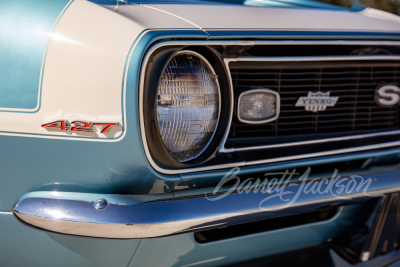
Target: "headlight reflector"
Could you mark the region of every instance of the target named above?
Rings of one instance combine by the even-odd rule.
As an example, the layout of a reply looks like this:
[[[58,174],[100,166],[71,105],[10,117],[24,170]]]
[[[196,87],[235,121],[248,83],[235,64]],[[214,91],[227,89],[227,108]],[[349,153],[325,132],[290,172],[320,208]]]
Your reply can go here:
[[[208,146],[216,130],[220,114],[220,90],[216,74],[208,61],[198,53],[190,51],[181,51],[174,56],[169,62],[160,78],[158,89],[156,102],[158,129],[164,144],[171,156],[180,162],[184,162],[198,157]]]

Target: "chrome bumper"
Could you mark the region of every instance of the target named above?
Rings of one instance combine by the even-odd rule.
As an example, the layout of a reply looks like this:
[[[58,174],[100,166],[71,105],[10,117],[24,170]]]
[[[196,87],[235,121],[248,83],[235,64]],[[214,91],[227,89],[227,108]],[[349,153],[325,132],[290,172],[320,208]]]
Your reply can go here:
[[[345,189],[340,193],[328,189],[329,185],[326,180],[313,181],[306,183],[291,184],[284,188],[284,192],[292,192],[280,195],[275,192],[255,191],[228,194],[218,200],[214,199],[219,196],[207,195],[199,195],[187,197],[175,197],[171,194],[161,196],[151,196],[116,195],[60,192],[33,192],[23,195],[14,207],[14,214],[24,222],[38,228],[54,232],[83,236],[110,238],[147,238],[158,237],[202,230],[258,220],[295,213],[308,211],[360,200],[364,198],[376,197],[381,195],[400,191],[400,171],[366,176],[372,181],[367,188],[359,188],[355,187],[350,191]],[[342,178],[341,186],[350,190],[351,179]],[[319,188],[319,193],[311,192],[311,188]]]

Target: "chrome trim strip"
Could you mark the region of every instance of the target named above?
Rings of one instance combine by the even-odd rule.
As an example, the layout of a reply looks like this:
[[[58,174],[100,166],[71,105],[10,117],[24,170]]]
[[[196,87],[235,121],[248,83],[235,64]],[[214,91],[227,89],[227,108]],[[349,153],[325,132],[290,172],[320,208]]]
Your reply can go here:
[[[364,41],[347,41],[342,40],[338,41],[249,41],[245,42],[239,41],[167,41],[158,43],[149,49],[144,58],[140,75],[139,98],[139,107],[141,135],[144,147],[145,153],[150,164],[156,171],[166,174],[178,174],[229,168],[246,166],[264,163],[276,162],[288,160],[337,154],[342,153],[348,153],[356,151],[362,151],[381,148],[382,144],[371,146],[357,147],[357,150],[351,149],[345,149],[318,153],[298,155],[298,156],[278,158],[271,160],[248,162],[241,161],[236,163],[194,168],[182,169],[165,169],[158,166],[153,160],[148,149],[147,142],[144,131],[143,101],[143,87],[145,72],[145,67],[150,58],[151,54],[157,49],[165,46],[180,45],[197,45],[201,46],[208,45],[232,45],[243,46],[266,45],[368,45],[391,46],[400,46],[400,42]],[[235,148],[224,148],[229,132],[233,114],[233,105],[231,105],[231,118],[221,146],[218,152],[225,153],[231,153],[235,151],[240,151],[247,150],[247,148],[233,149]],[[233,93],[232,80],[229,69],[229,62],[234,61],[241,61],[248,60],[248,58],[224,58],[225,66],[228,72],[229,84],[232,95],[231,100],[233,104]],[[255,146],[248,149],[262,149],[276,147],[283,147],[304,144],[308,144],[312,141],[306,141],[268,146]],[[351,60],[362,58],[366,58],[360,60],[379,59],[388,60],[389,57],[400,61],[400,57],[378,56],[365,57],[367,56],[355,57],[353,55]],[[269,59],[270,61],[274,60],[278,61],[283,59],[288,60],[299,60],[307,58],[311,61],[312,57],[290,57],[282,58]],[[335,139],[324,139],[318,140],[315,142],[338,141],[344,139],[333,138]],[[323,60],[327,58],[334,60],[334,58],[350,58],[348,57],[318,57],[318,60]],[[383,147],[400,146],[400,142],[393,142],[388,145]],[[397,132],[392,132],[378,133],[381,135],[397,134]],[[366,137],[371,136],[370,133],[365,135],[354,136],[354,138]]]
[[[296,184],[289,184],[285,193],[285,198],[273,197],[274,192],[259,190],[249,193],[230,193],[219,199],[220,195],[204,195],[181,198],[167,198],[155,200],[143,201],[144,196],[110,195],[100,195],[96,194],[57,192],[56,196],[51,192],[33,192],[22,196],[14,207],[13,212],[18,218],[26,223],[38,228],[55,232],[73,235],[108,238],[144,238],[157,237],[192,232],[201,229],[207,229],[274,217],[315,210],[327,206],[353,202],[360,199],[380,196],[384,194],[400,191],[399,175],[400,171],[367,176],[369,183],[362,181],[362,186],[354,186],[354,179],[333,179],[333,186],[326,179],[310,181],[312,188],[319,188],[315,194],[310,194],[310,185],[306,183],[306,178],[303,182]],[[94,205],[100,200],[105,203],[105,207],[99,209]],[[339,185],[347,190],[338,190]]]
[[[279,116],[280,110],[280,96],[278,92],[268,89],[251,89],[253,90],[248,90],[241,93],[238,98],[237,109],[237,117],[240,122],[248,124],[262,124],[276,120]],[[276,104],[275,111],[275,115],[265,120],[255,121],[257,120],[252,121],[243,119],[240,116],[240,104],[242,96],[253,93],[258,93],[256,92],[262,93],[266,93],[271,94],[275,96]]]
[[[395,142],[383,143],[375,145],[370,145],[366,146],[358,147],[343,149],[333,150],[322,152],[313,153],[297,155],[285,157],[270,159],[263,160],[253,161],[249,164],[246,162],[245,166],[257,164],[273,163],[281,161],[287,161],[300,159],[311,158],[319,157],[324,156],[328,156],[338,154],[351,153],[364,151],[368,150],[379,149],[383,149],[398,146],[400,146],[400,140]]]
[[[191,41],[164,41],[157,44],[151,49],[153,52],[155,47],[159,48],[164,46],[173,45],[188,45],[192,46],[197,45],[229,45],[244,46],[267,45],[345,45],[360,45],[393,46],[400,46],[400,41],[351,41],[341,40],[337,41],[333,40],[323,41],[325,40],[317,41],[298,41],[294,40],[284,41],[240,41],[202,41],[195,40]]]
[[[229,121],[227,125],[227,129],[225,131],[223,139],[220,147],[217,152],[226,153],[230,153],[234,151],[231,149],[226,149],[225,146],[226,141],[228,137],[231,126],[233,116],[234,108],[234,94],[232,80],[231,74],[229,70],[229,65],[230,59],[226,58],[224,58],[224,62],[226,71],[227,71],[228,83],[230,94],[230,112]]]
[[[380,136],[391,135],[400,134],[400,130],[395,131],[385,132],[367,134],[350,136],[333,138],[318,139],[318,140],[303,141],[287,143],[271,145],[259,146],[248,147],[240,148],[234,148],[231,150],[236,151],[258,150],[260,149],[275,148],[292,146],[303,145],[321,143],[327,142],[330,141],[330,142],[357,139],[371,137]]]
[[[242,57],[236,58],[235,61],[246,62],[305,62],[326,61],[354,61],[358,60],[362,61],[371,60],[400,60],[400,56],[336,56],[322,56],[320,57],[286,57],[266,58],[262,58]]]

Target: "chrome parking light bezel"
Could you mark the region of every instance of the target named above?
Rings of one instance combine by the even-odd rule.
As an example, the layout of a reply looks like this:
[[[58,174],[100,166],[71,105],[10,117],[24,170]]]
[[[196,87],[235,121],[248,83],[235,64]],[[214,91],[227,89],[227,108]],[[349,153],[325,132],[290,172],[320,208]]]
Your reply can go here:
[[[268,89],[252,89],[254,90],[249,90],[241,93],[238,98],[237,109],[237,117],[240,122],[248,124],[263,124],[274,121],[275,120],[279,117],[280,109],[280,96],[278,92]],[[264,120],[254,121],[256,120],[248,120],[241,118],[240,113],[240,106],[241,98],[244,96],[253,93],[265,93],[270,94],[275,96],[276,101],[275,114],[274,116]]]

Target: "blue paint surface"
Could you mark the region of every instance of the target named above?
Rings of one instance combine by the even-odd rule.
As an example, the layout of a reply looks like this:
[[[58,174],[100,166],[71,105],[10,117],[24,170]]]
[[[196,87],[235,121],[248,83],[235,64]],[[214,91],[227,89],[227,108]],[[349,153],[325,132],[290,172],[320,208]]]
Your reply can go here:
[[[0,182],[0,211],[10,211],[20,196],[25,193],[32,191],[48,191],[81,192],[105,194],[107,193],[132,194],[164,193],[171,189],[176,181],[181,177],[177,175],[163,175],[156,172],[148,163],[141,140],[138,107],[138,89],[140,68],[145,51],[155,41],[166,38],[177,38],[206,39],[207,35],[200,30],[185,31],[181,30],[173,31],[158,31],[150,32],[144,36],[137,45],[128,66],[127,86],[126,91],[126,109],[127,131],[126,136],[119,142],[90,142],[71,140],[45,139],[28,137],[0,136],[0,147],[5,148],[0,150],[0,162],[7,163],[1,165],[2,170]]]
[[[39,84],[43,58],[52,29],[56,21],[60,14],[69,2],[69,0],[54,0],[50,1],[42,0],[1,0],[0,5],[0,109],[5,108],[24,109],[32,111],[38,107]]]
[[[330,4],[323,3],[318,1],[310,0],[171,0],[167,1],[163,0],[121,0],[121,4],[184,4],[182,5],[199,4],[209,5],[216,4],[225,4],[229,5],[229,4],[249,6],[270,7],[295,8],[320,9],[328,10],[347,11],[359,11],[365,9],[361,7],[346,8],[346,7]],[[113,5],[118,2],[115,0],[89,0],[92,2],[101,5]]]
[[[309,8],[316,9],[335,10],[340,11],[349,10],[348,8],[336,5],[328,4],[316,1],[310,0],[245,0],[243,4],[245,5],[252,6],[273,7],[277,7],[300,8]]]
[[[200,266],[205,267],[218,266],[222,266],[295,250],[316,246],[324,242],[329,238],[334,238],[345,232],[349,232],[355,228],[360,227],[361,223],[357,217],[357,213],[365,207],[362,203],[345,207],[334,217],[330,220],[276,230],[263,232],[220,240],[215,242],[205,243],[200,243],[196,242],[193,234],[183,234],[160,238],[143,239],[132,260],[129,267],[146,266]],[[252,266],[250,263],[243,266]]]
[[[123,240],[77,237],[45,232],[26,225],[22,223],[12,214],[0,214],[0,234],[2,242],[0,242],[0,266],[5,267],[20,267],[24,266],[39,267],[111,267],[124,267],[128,265],[140,242],[138,239]]]
[[[235,31],[216,32],[196,30],[159,30],[146,32],[140,40],[136,40],[137,44],[130,61],[126,63],[128,68],[126,95],[126,117],[127,122],[126,135],[121,141],[108,143],[35,138],[27,137],[0,136],[0,161],[8,164],[3,164],[0,182],[0,211],[9,211],[22,194],[33,191],[57,190],[67,192],[75,192],[119,194],[154,194],[170,192],[177,182],[191,180],[201,184],[219,180],[223,170],[181,175],[168,175],[160,174],[152,168],[146,157],[141,138],[139,120],[139,95],[138,90],[140,69],[145,51],[157,41],[172,39],[224,39],[229,37],[232,41],[240,39],[244,33]],[[323,162],[333,162],[343,160],[344,155],[339,155],[328,157],[289,162],[246,167],[241,169],[243,173],[259,172],[299,165],[312,165]],[[245,36],[261,39],[275,38],[279,35],[286,36],[292,34],[287,32],[248,32]],[[347,33],[335,32],[326,33],[312,32],[295,32],[298,36],[312,34],[314,39],[324,38],[328,35],[338,36],[346,40]],[[391,34],[378,33],[380,39],[395,37]],[[370,152],[357,153],[357,157],[368,157]],[[372,39],[377,37],[374,33],[362,33]],[[383,153],[395,153],[391,149]]]
[[[126,98],[127,133],[125,138],[118,142],[111,143],[4,136],[0,136],[0,154],[1,168],[0,191],[0,211],[10,211],[20,195],[30,191],[49,190],[119,194],[147,194],[154,188],[158,192],[167,191],[182,177],[186,180],[216,180],[222,171],[171,176],[160,174],[153,170],[146,158],[140,134],[138,100],[139,75],[144,52],[156,41],[164,39],[230,39],[235,40],[243,38],[254,39],[263,39],[293,36],[318,39],[330,38],[387,39],[400,39],[400,34],[382,33],[373,33],[263,32],[208,31],[209,36],[201,30],[185,31],[164,30],[148,32],[139,42],[129,63]],[[68,0],[36,1],[23,0],[19,1],[0,0],[0,79],[4,80],[0,85],[0,107],[32,108],[36,106],[41,64],[50,30]],[[328,222],[300,227],[295,227],[277,231],[252,235],[205,245],[195,243],[192,233],[173,237],[145,240],[132,261],[132,266],[149,266],[148,261],[174,262],[177,266],[193,262],[195,256],[200,261],[208,256],[222,259],[216,265],[228,264],[236,261],[264,256],[318,244],[339,232],[342,225],[347,225],[353,221],[350,210]],[[43,265],[43,259],[46,258],[48,267],[60,263],[65,266],[99,266],[99,262],[106,266],[113,259],[109,250],[115,247],[116,254],[114,266],[126,266],[140,241],[132,240],[106,240],[67,236],[43,232],[18,223],[11,214],[0,214],[0,236],[11,242],[4,242],[2,249],[4,255],[0,259],[0,263],[23,265],[35,263]],[[333,162],[345,159],[344,155],[242,168],[246,173],[293,166]],[[346,159],[377,156],[381,154],[398,153],[398,148],[384,151],[357,153],[346,155]],[[16,25],[5,28],[3,22],[9,23],[10,16],[15,16]],[[243,244],[252,244],[247,249],[243,253]],[[40,29],[46,29],[42,36],[38,33]],[[26,16],[22,19],[17,17],[25,12]],[[12,38],[8,37],[11,30],[15,33]],[[35,102],[29,99],[36,97]],[[22,241],[25,246],[19,247]]]

